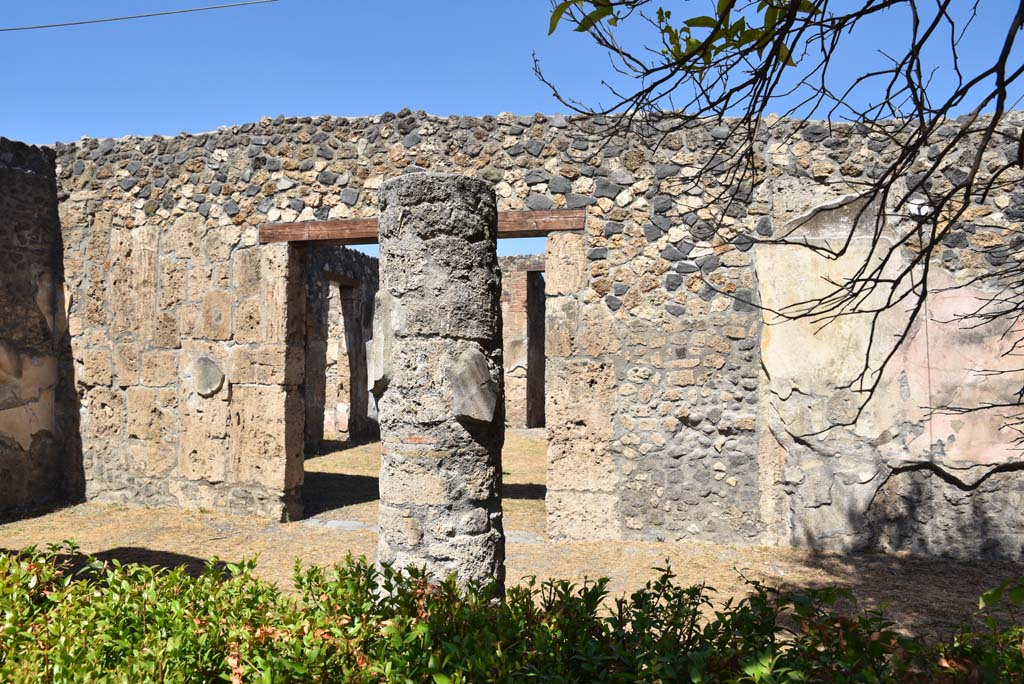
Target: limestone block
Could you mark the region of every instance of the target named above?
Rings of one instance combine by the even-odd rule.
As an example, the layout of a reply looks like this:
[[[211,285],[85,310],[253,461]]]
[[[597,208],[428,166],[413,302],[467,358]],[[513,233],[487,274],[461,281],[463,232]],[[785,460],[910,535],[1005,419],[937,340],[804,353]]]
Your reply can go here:
[[[230,292],[218,290],[211,290],[203,300],[203,331],[206,338],[216,340],[226,340],[231,338],[231,311],[235,296]]]
[[[156,314],[156,319],[154,345],[157,347],[172,348],[176,348],[180,347],[180,328],[178,316],[175,312],[162,311]]]
[[[513,337],[506,335],[503,338],[503,357],[507,374],[517,369],[526,369],[528,358],[527,354],[528,344],[528,340],[525,336]]]
[[[261,342],[261,303],[258,298],[249,298],[238,303],[235,311],[233,340],[239,344],[251,344]]]
[[[407,546],[415,546],[422,541],[423,534],[415,517],[403,509],[380,505],[379,510],[379,523],[392,531],[392,539],[395,543]]]
[[[180,326],[180,333],[183,338],[202,338],[204,335],[203,312],[202,304],[195,302],[188,302],[179,306],[178,310]]]
[[[100,349],[86,349],[81,352],[81,367],[79,373],[79,383],[86,385],[100,385],[109,386],[112,380],[113,368],[113,359],[111,350],[107,348]]]
[[[159,296],[158,303],[161,310],[170,309],[185,301],[186,293],[185,284],[186,280],[186,266],[185,262],[161,256],[158,263],[159,275]]]
[[[695,372],[691,369],[683,369],[668,373],[668,382],[674,386],[681,387],[694,385],[696,381]]]
[[[141,441],[131,440],[127,447],[128,454],[127,465],[133,472],[142,473],[154,478],[165,478],[173,472],[176,462],[175,444],[157,441]]]
[[[127,405],[127,437],[154,442],[176,435],[177,411],[176,391],[168,389],[152,389],[141,387],[129,387],[126,393]]]
[[[82,398],[82,408],[83,418],[82,422],[83,432],[92,437],[108,439],[122,437],[125,425],[125,400],[124,393],[118,390],[108,388],[96,387],[88,390]]]
[[[261,247],[236,250],[232,260],[232,284],[241,297],[259,294],[262,276],[260,251]]]
[[[179,473],[181,477],[191,480],[201,480],[211,482],[223,482],[226,476],[227,460],[226,437],[228,433],[229,411],[229,403],[212,399],[191,402],[182,408]]]
[[[264,283],[267,279],[276,278],[287,278],[295,266],[295,247],[285,243],[276,243],[261,246],[258,248],[260,256],[260,270]]]
[[[302,394],[297,387],[291,386],[286,389],[285,405],[284,409],[286,418],[284,462],[285,470],[284,492],[292,492],[301,487],[304,481],[304,421],[297,418],[298,412],[302,410]],[[291,501],[288,506],[288,513],[294,516],[302,513],[302,501]]]
[[[570,356],[575,353],[577,334],[579,323],[579,303],[575,298],[567,297],[547,297],[546,305],[545,351],[548,357],[559,356]]]
[[[139,384],[141,366],[141,345],[130,343],[118,343],[114,349],[114,365],[117,384],[122,387]]]
[[[588,276],[586,271],[587,265],[584,236],[580,233],[554,232],[548,236],[546,246],[546,293],[550,295],[575,295],[583,291],[587,286]]]
[[[287,342],[290,335],[301,334],[296,322],[303,320],[305,313],[305,303],[295,301],[291,291],[294,289],[285,278],[264,279],[262,287],[261,336],[264,342]]]
[[[547,521],[547,532],[550,539],[570,541],[612,541],[622,539],[622,518],[617,510],[618,496],[613,494],[562,490],[555,491],[549,490],[546,497]]]
[[[381,469],[379,486],[381,499],[393,505],[444,505],[448,499],[445,480],[432,468],[428,468],[411,461],[403,459],[395,459]]]
[[[216,285],[212,267],[208,265],[205,264],[201,265],[192,265],[191,269],[186,272],[186,293],[188,301],[201,304],[205,299],[211,290],[215,289]]]
[[[545,409],[549,438],[554,440],[589,439],[611,438],[611,418],[613,414],[616,391],[614,368],[608,363],[577,357],[571,359],[553,358],[547,359],[545,385],[547,392]]]
[[[298,479],[301,483],[302,460],[302,422],[298,420],[286,420],[286,416],[302,416],[302,396],[295,392],[289,392],[285,387],[235,385],[232,389],[230,412],[228,479],[233,482],[257,484],[274,490],[286,490],[290,485],[289,478],[296,477],[292,471],[298,468]]]
[[[446,421],[454,417],[452,413],[452,388],[449,381],[455,343],[447,338],[429,336],[403,338],[392,343],[391,378],[386,392],[380,400],[381,421],[399,421],[408,425],[429,425]],[[415,398],[422,393],[426,398],[422,400]]]
[[[183,431],[182,439],[180,445],[180,455],[178,469],[180,476],[188,480],[204,481],[212,483],[217,483],[225,481],[226,463],[226,441],[220,440],[202,439],[193,434]]]
[[[622,345],[617,336],[617,323],[610,309],[604,303],[583,306],[578,341],[579,348],[587,355],[594,356],[614,355],[621,351]]]
[[[489,468],[479,467],[482,459],[466,457],[466,463],[460,464],[459,475],[461,486],[455,489],[461,490],[456,498],[462,499],[480,505],[485,505],[495,500],[499,495],[500,475],[495,468]]]
[[[245,384],[249,383],[262,384],[280,384],[297,385],[303,382],[304,366],[301,362],[303,350],[290,347],[284,348],[279,345],[260,345],[249,347],[231,347],[228,375],[232,382]]]
[[[502,557],[498,550],[502,546],[504,541],[500,532],[492,529],[481,534],[464,534],[442,538],[429,546],[427,551],[432,561],[427,564],[428,571],[434,576],[443,576],[456,572],[461,576],[478,578],[495,577],[502,574],[496,559]]]
[[[584,440],[573,440],[568,442],[552,441],[548,447],[547,484],[548,491],[557,490],[600,491],[611,492],[618,488],[618,473],[616,465],[606,443]]]
[[[148,341],[153,339],[157,297],[157,263],[159,233],[156,227],[148,226],[132,230],[116,229],[112,232],[111,249],[115,254],[127,255],[113,262],[109,274],[109,306],[113,314],[112,333],[117,336],[129,335],[140,341]]]
[[[141,380],[143,385],[154,387],[170,385],[176,383],[178,378],[179,351],[174,351],[149,351],[142,354]]]

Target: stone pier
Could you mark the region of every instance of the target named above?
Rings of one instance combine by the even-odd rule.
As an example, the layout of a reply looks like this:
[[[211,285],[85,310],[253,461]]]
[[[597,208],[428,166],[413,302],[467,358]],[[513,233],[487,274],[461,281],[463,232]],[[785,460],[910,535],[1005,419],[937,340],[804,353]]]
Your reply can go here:
[[[504,416],[499,266],[496,253],[497,209],[492,186],[481,180],[446,174],[413,173],[384,182],[379,192],[380,287],[368,362],[371,386],[378,401],[382,444],[378,560],[402,566],[424,566],[435,579],[457,572],[461,580],[504,580],[504,539],[500,493]]]

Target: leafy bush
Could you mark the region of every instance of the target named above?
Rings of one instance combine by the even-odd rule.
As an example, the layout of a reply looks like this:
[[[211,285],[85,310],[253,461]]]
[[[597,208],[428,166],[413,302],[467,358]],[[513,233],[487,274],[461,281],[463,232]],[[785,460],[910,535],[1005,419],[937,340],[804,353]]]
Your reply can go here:
[[[454,579],[431,585],[420,572],[378,569],[363,559],[350,558],[331,569],[295,567],[295,593],[285,593],[253,576],[254,561],[224,566],[211,561],[200,576],[113,561],[105,564],[86,558],[82,568],[73,572],[74,544],[67,543],[42,553],[34,548],[0,557],[0,682],[408,682],[436,684],[463,682],[937,682],[1024,681],[1024,627],[1005,627],[995,609],[1017,610],[1024,602],[1024,580],[1008,583],[981,597],[989,618],[983,631],[964,631],[944,645],[899,636],[881,613],[869,611],[848,618],[838,611],[836,602],[853,598],[847,592],[832,589],[785,595],[751,581],[749,598],[714,606],[708,586],[680,587],[669,569],[628,598],[609,603],[606,579],[575,585],[560,580],[512,587],[500,601],[486,585],[460,590]]]

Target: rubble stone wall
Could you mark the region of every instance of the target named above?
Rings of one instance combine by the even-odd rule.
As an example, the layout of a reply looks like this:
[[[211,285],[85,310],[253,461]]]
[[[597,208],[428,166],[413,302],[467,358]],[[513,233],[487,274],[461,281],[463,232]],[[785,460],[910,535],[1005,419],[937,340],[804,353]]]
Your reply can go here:
[[[65,485],[65,471],[72,478],[74,463],[66,460],[61,428],[63,392],[58,379],[66,330],[63,306],[59,223],[52,151],[28,146],[0,138],[0,329],[0,512],[46,503],[60,497]]]
[[[893,138],[869,134],[853,126],[800,123],[774,125],[757,147],[758,186],[736,182],[718,142],[728,134],[725,126],[697,125],[666,134],[657,150],[620,135],[601,147],[601,120],[576,121],[557,116],[438,117],[405,111],[366,118],[277,118],[197,135],[78,142],[57,147],[66,265],[91,493],[106,497],[180,504],[236,491],[234,509],[262,509],[299,485],[296,477],[254,478],[247,450],[284,449],[287,401],[302,406],[302,332],[289,329],[288,278],[301,269],[288,248],[256,245],[257,225],[265,222],[377,216],[376,191],[385,178],[418,169],[480,177],[494,184],[499,210],[586,208],[586,230],[549,236],[546,259],[546,415],[549,438],[548,520],[551,537],[575,539],[697,539],[743,543],[792,543],[837,548],[885,547],[934,553],[1020,555],[1020,527],[1021,493],[1019,456],[991,445],[1008,443],[993,420],[928,422],[919,414],[879,414],[875,430],[808,441],[795,415],[824,416],[847,399],[789,362],[804,338],[798,326],[766,325],[752,300],[792,295],[791,286],[830,272],[822,266],[771,255],[773,246],[754,244],[823,205],[853,193],[900,149]],[[1007,257],[1021,223],[1024,198],[1019,177],[973,209],[951,240],[943,272],[955,281]],[[195,361],[200,355],[214,356],[230,392],[205,398],[192,391]],[[963,373],[943,378],[946,388],[962,386],[975,341],[952,336]],[[815,367],[843,370],[848,347],[816,346]],[[943,453],[985,454],[972,466],[936,457],[929,435],[940,435]],[[259,415],[262,445],[252,445],[222,404],[246,424]],[[973,521],[986,526],[986,543],[958,538]],[[893,385],[913,394],[920,371]],[[885,443],[911,459],[887,456]],[[1012,154],[1009,141],[993,158]],[[866,450],[849,451],[852,438]]]

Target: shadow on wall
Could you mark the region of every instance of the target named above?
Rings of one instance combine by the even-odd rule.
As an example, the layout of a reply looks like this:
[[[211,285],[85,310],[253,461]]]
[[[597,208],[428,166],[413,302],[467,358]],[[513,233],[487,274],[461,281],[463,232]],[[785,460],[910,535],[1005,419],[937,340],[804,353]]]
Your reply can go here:
[[[64,299],[63,287],[57,290],[58,297],[55,307],[56,314],[64,321],[63,330],[58,342],[58,366],[56,392],[57,399],[56,428],[62,455],[62,496],[66,504],[84,502],[86,493],[81,428],[81,403],[77,388],[74,359],[70,334],[67,328],[68,303]],[[59,282],[64,283],[63,255],[64,251],[63,233],[58,220],[57,243]]]
[[[1024,560],[1024,541],[1020,541],[1019,530],[1024,514],[1019,504],[1024,496],[1024,487],[1015,473],[1024,472],[1024,463],[1003,464],[992,469],[976,481],[965,481],[930,463],[922,463],[896,469],[875,494],[873,503],[860,523],[865,532],[862,546],[868,548],[908,550],[912,553],[967,558],[996,558]]]
[[[538,500],[543,501],[546,496],[546,485],[542,484],[529,483],[523,484],[513,484],[503,483],[502,490],[502,499],[508,499],[531,500]]]
[[[0,138],[0,265],[0,392],[0,510],[5,518],[29,515],[52,508],[57,501],[78,501],[84,497],[84,476],[79,425],[79,411],[64,294],[63,239],[58,206],[54,151],[30,146]]]
[[[1023,517],[1024,487],[1018,474],[1024,471],[1024,463],[1003,464],[992,469],[975,481],[965,481],[932,463],[917,463],[894,469],[877,487],[866,504],[858,504],[856,494],[847,502],[833,500],[832,506],[845,506],[845,528],[854,532],[848,547],[855,553],[879,551],[955,559],[1001,559],[1017,562],[1024,561],[1024,543],[1018,540]],[[817,552],[836,547],[833,540],[819,539],[807,525],[801,531],[796,543]],[[834,488],[833,497],[843,497],[842,489]]]

